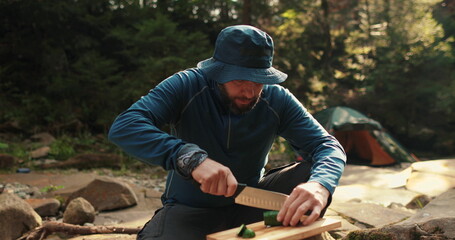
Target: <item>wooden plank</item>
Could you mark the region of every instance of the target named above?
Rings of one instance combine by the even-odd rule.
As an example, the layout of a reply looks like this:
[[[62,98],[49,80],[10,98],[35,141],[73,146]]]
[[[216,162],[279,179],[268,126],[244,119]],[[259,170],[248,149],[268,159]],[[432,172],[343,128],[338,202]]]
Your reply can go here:
[[[341,227],[341,221],[339,220],[327,218],[323,218],[316,221],[312,224],[307,226],[286,227],[282,226],[268,227],[264,225],[264,221],[259,222],[247,225],[248,228],[252,229],[256,233],[256,237],[251,239],[283,240],[297,240],[307,238],[321,233],[327,231]],[[227,230],[207,235],[207,240],[233,240],[244,239],[236,236],[239,228],[234,228]]]

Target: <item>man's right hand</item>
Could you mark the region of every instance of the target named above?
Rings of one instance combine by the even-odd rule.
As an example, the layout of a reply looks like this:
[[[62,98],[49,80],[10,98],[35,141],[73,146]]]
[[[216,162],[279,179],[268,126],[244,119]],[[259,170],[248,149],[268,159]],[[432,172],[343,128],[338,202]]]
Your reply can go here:
[[[192,171],[192,176],[194,180],[200,184],[200,189],[205,193],[221,196],[229,197],[233,195],[237,187],[237,181],[229,168],[209,158],[207,158],[198,166]]]

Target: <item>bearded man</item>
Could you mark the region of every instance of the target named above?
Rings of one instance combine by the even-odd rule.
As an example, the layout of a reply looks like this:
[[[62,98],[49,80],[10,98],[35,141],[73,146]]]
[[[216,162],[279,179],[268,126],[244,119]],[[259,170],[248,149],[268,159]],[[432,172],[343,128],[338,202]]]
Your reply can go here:
[[[273,39],[265,32],[252,26],[238,25],[224,28],[218,36],[213,57],[198,63],[197,67],[179,72],[166,79],[117,117],[109,132],[109,139],[129,154],[148,164],[161,166],[168,171],[166,189],[162,197],[163,207],[159,209],[138,235],[137,239],[204,239],[207,234],[262,220],[262,209],[237,205],[232,197],[240,182],[251,186],[289,194],[276,219],[286,226],[298,224],[305,213],[310,214],[302,224],[307,225],[322,217],[331,200],[332,195],[344,169],[346,158],[345,152],[337,140],[326,131],[288,90],[278,84],[288,78],[286,74],[272,67],[274,48]],[[281,136],[305,159],[265,172],[269,152],[275,139]],[[167,124],[171,129],[169,134],[159,128]]]

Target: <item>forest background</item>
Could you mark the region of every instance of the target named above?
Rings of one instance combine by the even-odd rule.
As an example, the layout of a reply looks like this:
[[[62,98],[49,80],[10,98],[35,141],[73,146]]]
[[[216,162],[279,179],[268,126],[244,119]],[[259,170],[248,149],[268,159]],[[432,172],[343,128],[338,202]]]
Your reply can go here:
[[[0,133],[21,138],[45,131],[69,142],[82,136],[96,136],[105,140],[106,134],[115,117],[157,84],[175,72],[196,66],[197,62],[211,56],[216,36],[222,28],[235,24],[250,24],[265,30],[273,37],[275,44],[274,66],[288,74],[289,78],[283,85],[293,92],[311,113],[336,105],[350,106],[377,120],[406,147],[418,155],[431,158],[455,155],[455,0],[205,0],[0,0]],[[4,137],[0,142],[0,150],[13,153],[12,140]]]

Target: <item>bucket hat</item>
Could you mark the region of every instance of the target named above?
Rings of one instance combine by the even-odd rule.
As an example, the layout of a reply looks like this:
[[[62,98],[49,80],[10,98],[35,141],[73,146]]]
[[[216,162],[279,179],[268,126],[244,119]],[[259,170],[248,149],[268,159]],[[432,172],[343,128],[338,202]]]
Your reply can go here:
[[[235,25],[223,29],[219,34],[216,41],[214,53],[211,58],[201,61],[197,65],[207,76],[221,84],[234,80],[246,80],[264,84],[277,84],[283,82],[287,78],[286,74],[272,67],[274,47],[272,38],[265,32],[257,28],[246,25]]]

